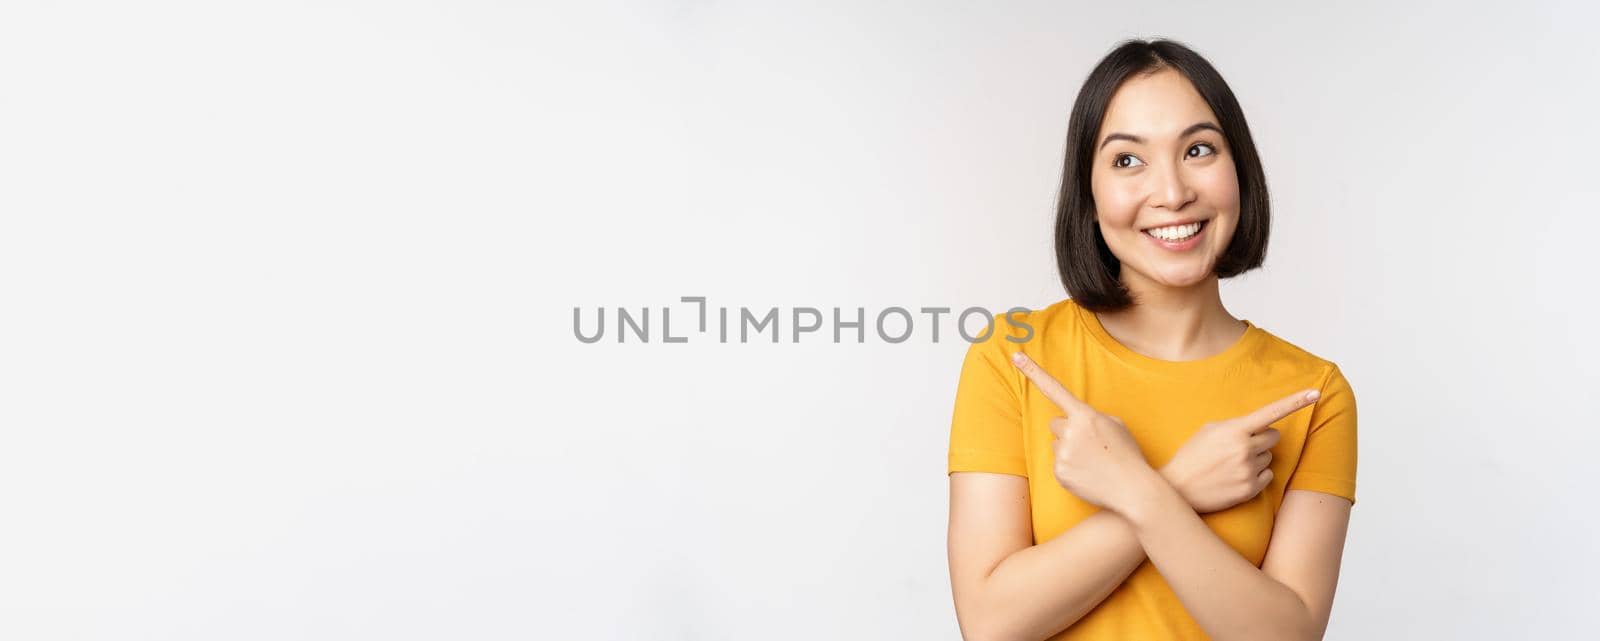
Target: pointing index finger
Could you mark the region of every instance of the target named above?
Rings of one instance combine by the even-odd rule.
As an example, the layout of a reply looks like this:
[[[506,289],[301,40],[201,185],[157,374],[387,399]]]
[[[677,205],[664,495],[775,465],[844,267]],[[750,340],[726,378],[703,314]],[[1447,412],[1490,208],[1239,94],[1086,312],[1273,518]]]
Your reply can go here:
[[[1320,392],[1314,389],[1300,391],[1266,405],[1242,418],[1252,433],[1264,429],[1272,423],[1279,421],[1298,410],[1314,403],[1320,396]]]
[[[1054,404],[1069,415],[1089,410],[1088,406],[1069,391],[1022,352],[1018,351],[1012,355],[1012,362]]]

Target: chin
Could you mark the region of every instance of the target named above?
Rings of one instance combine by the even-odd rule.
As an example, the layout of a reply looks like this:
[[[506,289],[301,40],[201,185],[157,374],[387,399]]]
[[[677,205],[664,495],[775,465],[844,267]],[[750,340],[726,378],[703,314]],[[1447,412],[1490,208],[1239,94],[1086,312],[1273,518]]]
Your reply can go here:
[[[1203,283],[1213,274],[1213,264],[1209,262],[1204,265],[1191,266],[1187,265],[1174,265],[1164,269],[1158,268],[1148,275],[1149,280],[1164,287],[1179,289],[1190,287]]]

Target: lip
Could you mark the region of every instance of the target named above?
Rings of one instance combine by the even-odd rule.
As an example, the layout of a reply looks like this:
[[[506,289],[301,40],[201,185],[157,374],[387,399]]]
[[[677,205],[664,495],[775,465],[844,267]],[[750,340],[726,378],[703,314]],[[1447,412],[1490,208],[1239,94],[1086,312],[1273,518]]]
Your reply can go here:
[[[1163,240],[1149,234],[1143,229],[1139,233],[1157,246],[1167,250],[1180,252],[1189,250],[1196,246],[1209,230],[1209,219],[1193,219],[1185,221],[1155,226],[1160,227],[1198,222],[1202,223],[1201,228],[1193,235],[1183,241],[1173,242]]]
[[[1182,219],[1175,221],[1168,222],[1139,229],[1143,232],[1156,228],[1180,225],[1188,224],[1198,222],[1204,222],[1210,220],[1203,218],[1193,218],[1189,219]]]

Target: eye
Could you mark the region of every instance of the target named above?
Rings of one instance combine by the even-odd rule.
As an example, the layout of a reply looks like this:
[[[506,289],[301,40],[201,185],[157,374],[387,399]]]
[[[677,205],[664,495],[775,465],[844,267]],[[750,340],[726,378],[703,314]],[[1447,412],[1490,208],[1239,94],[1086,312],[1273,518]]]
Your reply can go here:
[[[1129,168],[1145,164],[1133,155],[1124,153],[1116,156],[1113,162],[1113,166],[1117,168]]]
[[[1195,158],[1215,154],[1215,149],[1210,143],[1197,143],[1189,148],[1186,153],[1186,157]],[[1204,150],[1202,154],[1201,150]]]

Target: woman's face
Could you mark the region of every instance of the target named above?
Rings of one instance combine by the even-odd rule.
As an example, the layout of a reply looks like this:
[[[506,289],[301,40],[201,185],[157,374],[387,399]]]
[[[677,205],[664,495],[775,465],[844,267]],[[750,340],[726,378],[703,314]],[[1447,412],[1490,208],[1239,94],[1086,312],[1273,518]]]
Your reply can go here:
[[[1192,85],[1181,73],[1167,67],[1152,74],[1131,77],[1113,95],[1100,129],[1090,180],[1099,228],[1110,250],[1122,262],[1122,282],[1139,279],[1168,287],[1185,287],[1207,280],[1232,238],[1239,217],[1239,188],[1233,160],[1216,117]]]

